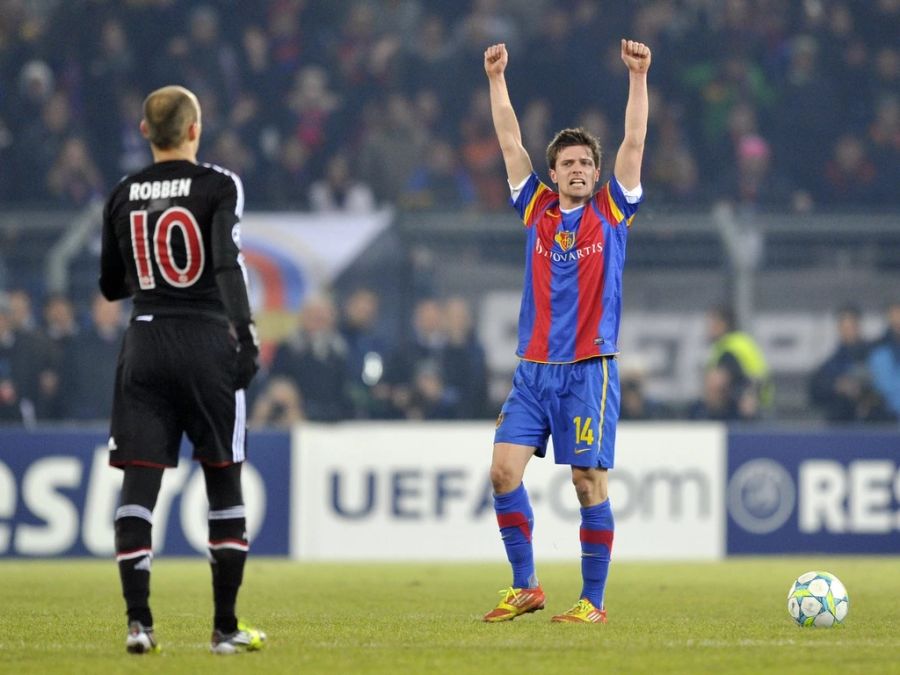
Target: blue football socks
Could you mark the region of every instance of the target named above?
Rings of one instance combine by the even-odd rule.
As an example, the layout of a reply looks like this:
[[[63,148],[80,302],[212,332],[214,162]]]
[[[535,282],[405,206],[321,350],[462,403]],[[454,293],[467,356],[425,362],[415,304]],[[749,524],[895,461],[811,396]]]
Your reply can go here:
[[[581,508],[581,524],[580,535],[582,554],[582,565],[583,587],[581,597],[588,599],[598,610],[603,608],[605,587],[609,568],[614,529],[614,521],[609,499],[599,504]]]
[[[494,506],[498,523],[508,559],[513,568],[513,588],[532,588],[538,585],[535,569],[532,542],[533,513],[524,484],[520,484],[516,489],[508,493],[494,495]]]

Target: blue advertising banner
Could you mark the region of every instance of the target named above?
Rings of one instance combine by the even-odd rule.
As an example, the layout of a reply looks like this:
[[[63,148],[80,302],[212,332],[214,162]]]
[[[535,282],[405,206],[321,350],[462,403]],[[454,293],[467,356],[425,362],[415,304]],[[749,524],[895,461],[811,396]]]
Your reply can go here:
[[[0,430],[0,556],[44,557],[67,556],[112,556],[115,552],[113,523],[121,485],[121,471],[107,466],[106,433],[98,430],[75,430],[43,431]],[[253,554],[288,555],[289,535],[291,461],[290,438],[288,433],[252,432],[248,436],[248,460],[242,471],[248,530]],[[178,469],[167,469],[154,514],[154,552],[169,555],[193,555],[206,550],[208,509],[202,470],[190,457],[189,445],[184,444]]]
[[[876,554],[900,553],[900,431],[828,430],[819,432],[729,432],[728,444],[726,499],[727,509],[727,554],[807,553]]]

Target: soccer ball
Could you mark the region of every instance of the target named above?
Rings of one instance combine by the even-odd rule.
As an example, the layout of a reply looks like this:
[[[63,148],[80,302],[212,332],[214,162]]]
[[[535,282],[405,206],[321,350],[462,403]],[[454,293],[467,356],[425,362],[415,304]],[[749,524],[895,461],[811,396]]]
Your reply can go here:
[[[788,610],[792,618],[801,626],[829,627],[842,624],[849,610],[849,598],[842,582],[831,573],[819,571],[810,571],[800,576],[792,585],[788,594]]]

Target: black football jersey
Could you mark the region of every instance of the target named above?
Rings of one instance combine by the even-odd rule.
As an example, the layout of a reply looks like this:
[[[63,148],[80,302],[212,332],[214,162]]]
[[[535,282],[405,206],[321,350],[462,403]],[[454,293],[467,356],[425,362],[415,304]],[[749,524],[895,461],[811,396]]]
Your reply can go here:
[[[110,299],[134,296],[134,314],[213,314],[227,317],[216,279],[216,272],[231,267],[243,267],[240,251],[240,224],[244,199],[241,181],[234,173],[213,165],[193,163],[185,160],[161,161],[123,179],[113,191],[104,208],[100,285],[105,296]]]

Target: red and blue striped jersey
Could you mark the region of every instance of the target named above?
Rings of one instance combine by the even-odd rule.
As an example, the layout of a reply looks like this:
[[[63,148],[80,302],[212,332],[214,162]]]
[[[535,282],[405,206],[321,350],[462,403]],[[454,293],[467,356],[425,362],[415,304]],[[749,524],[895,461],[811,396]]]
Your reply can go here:
[[[524,285],[519,319],[517,356],[525,360],[548,363],[568,363],[618,352],[618,336],[621,308],[621,289],[628,228],[641,200],[629,204],[616,178],[612,178],[583,206],[566,213],[560,211],[559,195],[532,173],[512,203],[522,219],[527,233]]]

